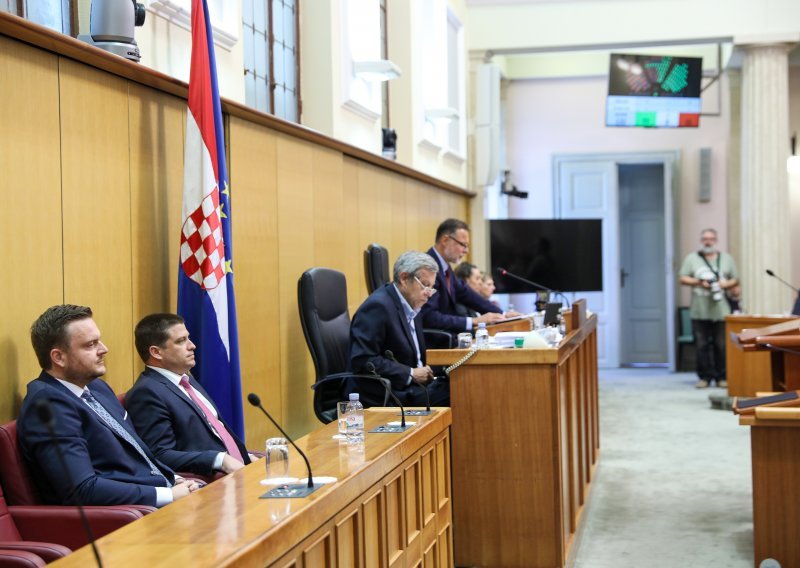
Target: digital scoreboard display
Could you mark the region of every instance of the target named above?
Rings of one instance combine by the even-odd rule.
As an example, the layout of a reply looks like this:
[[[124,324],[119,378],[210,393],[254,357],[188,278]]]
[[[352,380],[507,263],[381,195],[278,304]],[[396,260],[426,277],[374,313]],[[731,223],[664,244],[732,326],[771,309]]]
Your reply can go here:
[[[702,58],[615,54],[610,54],[609,85],[606,109],[606,126],[653,127],[698,127],[701,109],[700,86],[702,71]]]

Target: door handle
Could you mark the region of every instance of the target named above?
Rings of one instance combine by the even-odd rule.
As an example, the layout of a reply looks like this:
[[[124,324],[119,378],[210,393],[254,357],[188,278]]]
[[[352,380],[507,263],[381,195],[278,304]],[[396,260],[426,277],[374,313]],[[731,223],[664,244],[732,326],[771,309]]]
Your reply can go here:
[[[626,278],[631,275],[630,274],[622,268],[620,270],[620,287],[624,289]]]

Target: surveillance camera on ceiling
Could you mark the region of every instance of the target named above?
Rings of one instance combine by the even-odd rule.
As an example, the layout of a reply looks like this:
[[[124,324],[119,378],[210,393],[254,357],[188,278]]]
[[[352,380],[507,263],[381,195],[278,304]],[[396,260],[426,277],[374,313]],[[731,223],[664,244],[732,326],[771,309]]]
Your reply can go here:
[[[139,62],[141,57],[139,49],[134,37],[135,27],[142,26],[145,20],[145,5],[134,0],[92,0],[90,18],[90,34],[78,36],[80,40],[135,62]]]

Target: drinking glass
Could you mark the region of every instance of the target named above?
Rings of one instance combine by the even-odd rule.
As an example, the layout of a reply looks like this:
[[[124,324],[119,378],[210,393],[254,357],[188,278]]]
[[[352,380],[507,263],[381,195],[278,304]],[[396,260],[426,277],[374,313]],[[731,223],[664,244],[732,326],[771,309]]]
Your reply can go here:
[[[346,436],[347,432],[347,427],[346,412],[349,401],[341,401],[337,403],[337,415],[338,433],[343,436]]]
[[[267,478],[288,477],[289,471],[289,458],[288,441],[282,437],[275,437],[266,440],[265,450],[265,461]]]
[[[457,343],[458,341],[457,347],[461,349],[469,349],[472,344],[472,335],[468,331],[463,333],[459,333],[457,337]]]

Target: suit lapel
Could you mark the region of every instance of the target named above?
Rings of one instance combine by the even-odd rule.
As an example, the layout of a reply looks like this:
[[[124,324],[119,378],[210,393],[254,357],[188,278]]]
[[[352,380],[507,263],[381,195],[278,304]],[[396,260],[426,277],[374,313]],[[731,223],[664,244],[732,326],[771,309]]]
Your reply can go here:
[[[161,374],[148,368],[148,376],[164,385],[169,392],[171,396],[175,396],[199,417],[212,436],[217,436],[204,413],[192,399],[178,386]],[[213,405],[210,399],[202,387],[189,375],[190,384]],[[220,415],[218,409],[216,414]]]
[[[400,299],[397,292],[392,285],[389,291],[390,296],[392,299],[400,321],[404,334],[412,352],[412,353],[416,353],[412,336],[412,331],[408,322]]]

